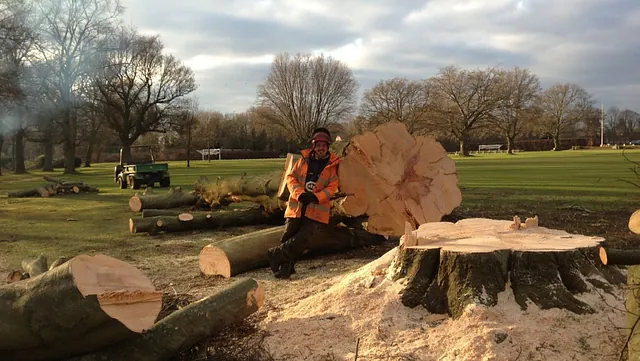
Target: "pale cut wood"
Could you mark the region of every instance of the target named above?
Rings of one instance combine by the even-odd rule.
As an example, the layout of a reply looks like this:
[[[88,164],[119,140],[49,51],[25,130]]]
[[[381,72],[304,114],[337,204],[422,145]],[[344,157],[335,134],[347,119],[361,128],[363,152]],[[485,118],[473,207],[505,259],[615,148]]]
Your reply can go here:
[[[630,218],[628,223],[628,227],[630,231],[636,234],[640,234],[640,209],[639,209],[634,212],[633,213]]]
[[[192,214],[188,213],[182,213],[178,215],[178,220],[183,221],[181,222],[186,222],[190,221],[194,219],[194,217]]]
[[[285,161],[284,168],[281,179],[277,194],[278,199],[282,201],[288,201],[289,196],[290,192],[286,183],[286,175],[291,172],[297,160],[301,158],[301,155],[298,154],[288,153]]]
[[[341,212],[354,218],[365,214],[369,217],[367,227],[368,232],[390,236],[399,236],[404,234],[405,222],[410,222],[415,228],[424,223],[440,221],[443,215],[448,214],[462,202],[462,195],[458,187],[458,178],[454,161],[448,157],[444,148],[433,137],[419,136],[415,137],[410,134],[404,124],[397,122],[389,122],[376,128],[373,132],[369,131],[353,137],[345,148],[339,168],[340,191],[348,195],[338,202]]]

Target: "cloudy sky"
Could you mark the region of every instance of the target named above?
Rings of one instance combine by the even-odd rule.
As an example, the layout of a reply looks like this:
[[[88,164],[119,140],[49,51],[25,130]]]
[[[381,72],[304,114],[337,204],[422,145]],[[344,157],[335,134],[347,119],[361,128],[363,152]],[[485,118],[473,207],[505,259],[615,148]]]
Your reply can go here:
[[[168,50],[194,69],[199,87],[197,95],[203,107],[224,112],[241,112],[255,103],[256,88],[268,73],[272,57],[279,52],[323,52],[347,63],[353,70],[362,90],[372,87],[378,80],[398,76],[413,79],[424,79],[437,73],[438,68],[454,64],[471,68],[498,65],[527,67],[539,75],[544,87],[556,82],[575,82],[585,87],[606,108],[612,105],[640,110],[640,1],[636,0],[399,0],[209,0],[122,0],[126,7],[125,20],[142,32],[160,34]]]

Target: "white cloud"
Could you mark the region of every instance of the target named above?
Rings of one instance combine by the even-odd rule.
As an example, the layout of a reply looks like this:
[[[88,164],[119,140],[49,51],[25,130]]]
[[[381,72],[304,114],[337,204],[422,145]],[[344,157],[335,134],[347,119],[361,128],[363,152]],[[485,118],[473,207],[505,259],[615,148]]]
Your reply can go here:
[[[387,78],[397,76],[424,78],[436,73],[440,67],[452,64],[470,67],[483,67],[496,65],[528,67],[548,83],[559,81],[574,81],[586,87],[599,101],[623,107],[635,107],[634,101],[640,97],[640,75],[635,68],[640,59],[635,49],[640,46],[640,39],[636,35],[640,30],[640,3],[636,0],[466,0],[378,0],[374,1],[352,0],[256,0],[214,1],[196,0],[177,2],[165,0],[124,0],[127,8],[126,21],[149,33],[158,33],[167,47],[166,51],[179,57],[195,70],[203,104],[224,111],[240,111],[253,104],[257,86],[267,74],[273,55],[279,52],[322,52],[347,63],[366,85],[375,83],[372,77]]]

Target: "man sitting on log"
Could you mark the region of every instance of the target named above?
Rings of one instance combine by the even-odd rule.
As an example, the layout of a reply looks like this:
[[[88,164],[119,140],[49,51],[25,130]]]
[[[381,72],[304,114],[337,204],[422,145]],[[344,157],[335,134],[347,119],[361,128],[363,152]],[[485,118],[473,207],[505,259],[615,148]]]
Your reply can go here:
[[[331,139],[330,132],[324,128],[316,128],[312,138],[312,147],[301,151],[302,157],[294,165],[290,173],[286,174],[286,181],[290,194],[285,214],[285,230],[282,237],[280,246],[269,249],[267,253],[271,269],[276,278],[288,279],[294,271],[294,262],[309,250],[307,246],[312,238],[323,234],[323,230],[329,222],[331,202],[331,198],[337,190],[339,184],[337,171],[340,158],[329,150]]]

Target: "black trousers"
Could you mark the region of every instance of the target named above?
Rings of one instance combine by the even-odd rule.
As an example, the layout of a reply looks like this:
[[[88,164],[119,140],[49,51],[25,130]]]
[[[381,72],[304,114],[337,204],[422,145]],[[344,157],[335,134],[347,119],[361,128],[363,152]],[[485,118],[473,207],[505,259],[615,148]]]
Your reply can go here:
[[[300,218],[287,218],[285,221],[285,229],[281,241],[281,248],[285,257],[290,261],[294,261],[299,259],[309,251],[309,246],[312,239],[321,235],[326,231],[326,225],[320,222],[304,217]]]

